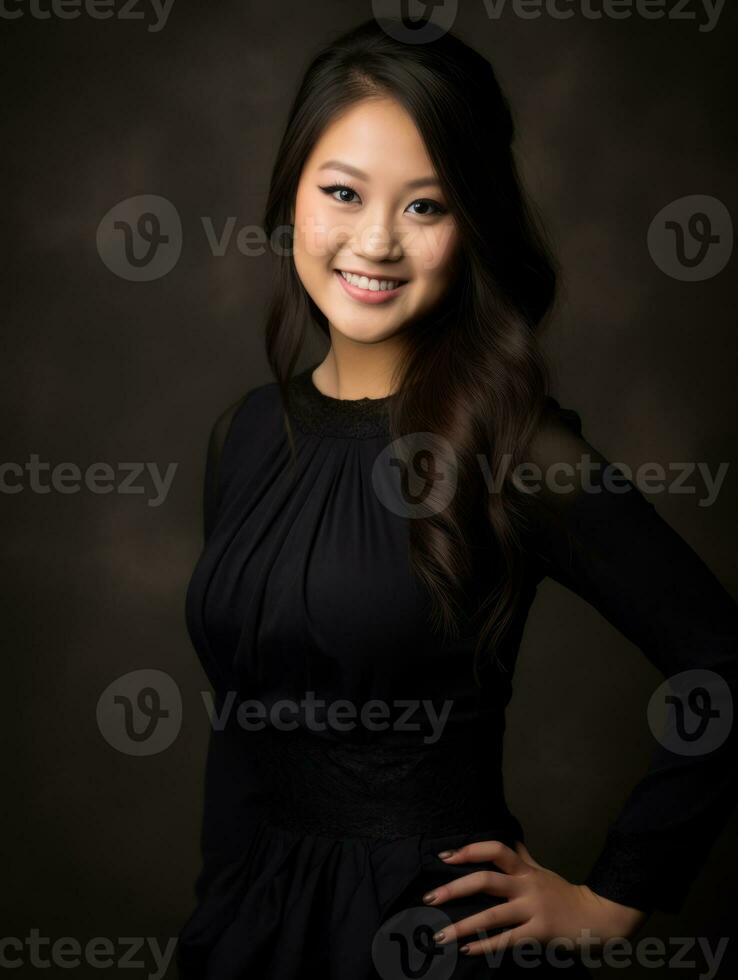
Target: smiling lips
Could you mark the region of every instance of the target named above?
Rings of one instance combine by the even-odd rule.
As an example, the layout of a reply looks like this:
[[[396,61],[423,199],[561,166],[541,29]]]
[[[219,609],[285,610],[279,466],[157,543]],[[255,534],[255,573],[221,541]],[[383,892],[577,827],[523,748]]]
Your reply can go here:
[[[334,270],[339,281],[346,292],[353,298],[365,303],[373,304],[386,302],[394,298],[400,293],[407,281],[397,279],[393,280],[373,278],[339,270]]]

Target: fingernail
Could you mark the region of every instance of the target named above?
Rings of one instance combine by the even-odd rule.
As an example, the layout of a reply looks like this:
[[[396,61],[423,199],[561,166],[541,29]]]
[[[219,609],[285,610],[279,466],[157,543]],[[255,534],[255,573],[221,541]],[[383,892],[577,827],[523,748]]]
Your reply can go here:
[[[467,955],[470,951],[470,947],[467,945],[465,945],[459,948],[459,952],[464,955]]]
[[[445,859],[451,857],[455,852],[454,850],[446,850],[438,853],[438,858]]]
[[[423,897],[423,901],[428,904],[432,903],[436,898],[436,893],[432,891],[427,893]]]
[[[445,934],[442,930],[433,935],[433,940],[437,943],[442,943],[445,939]]]

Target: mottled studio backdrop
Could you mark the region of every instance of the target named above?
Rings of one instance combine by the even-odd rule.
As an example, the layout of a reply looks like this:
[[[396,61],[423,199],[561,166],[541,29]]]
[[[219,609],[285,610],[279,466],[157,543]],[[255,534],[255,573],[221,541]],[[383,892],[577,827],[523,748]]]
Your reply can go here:
[[[270,380],[261,340],[272,267],[269,255],[252,256],[245,228],[261,222],[273,158],[298,79],[316,47],[372,14],[370,2],[189,2],[6,1],[2,8],[5,189],[2,380],[3,546],[5,781],[0,936],[21,938],[23,965],[14,975],[156,976],[152,936],[164,947],[192,910],[208,721],[200,692],[208,689],[186,633],[183,608],[186,585],[201,545],[200,502],[206,440],[214,417],[248,388]],[[735,3],[558,0],[558,4],[461,0],[453,29],[491,59],[516,112],[519,162],[563,265],[565,279],[559,311],[545,339],[560,402],[581,412],[585,435],[611,459],[629,463],[702,461],[714,475],[722,461],[732,464],[715,500],[695,474],[691,493],[655,495],[655,506],[736,594],[736,295],[730,224],[737,214]],[[651,744],[645,706],[660,677],[641,654],[582,601],[546,581],[526,630],[509,718],[506,778],[511,809],[523,819],[533,855],[573,880],[587,871],[625,794],[646,766]],[[679,917],[653,916],[649,936],[731,936],[738,911],[734,817]],[[145,756],[111,728],[112,685],[136,670],[165,672],[176,728],[170,745]],[[109,968],[41,969],[30,961],[33,930],[48,940],[107,938],[115,949]],[[144,243],[135,244],[140,264],[123,262],[110,228],[131,228],[153,194],[167,245],[147,267]],[[137,968],[125,969],[123,937],[142,937]],[[633,967],[629,977],[662,973]]]

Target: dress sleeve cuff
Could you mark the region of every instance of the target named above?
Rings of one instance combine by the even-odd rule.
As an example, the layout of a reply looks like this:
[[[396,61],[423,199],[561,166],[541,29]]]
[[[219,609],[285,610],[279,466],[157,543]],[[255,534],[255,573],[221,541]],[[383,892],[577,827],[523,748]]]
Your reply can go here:
[[[611,830],[607,835],[604,846],[583,883],[599,896],[649,914],[656,910],[676,914],[682,910],[690,887],[699,869],[685,860],[677,862],[672,857],[665,855],[657,840],[638,838]]]

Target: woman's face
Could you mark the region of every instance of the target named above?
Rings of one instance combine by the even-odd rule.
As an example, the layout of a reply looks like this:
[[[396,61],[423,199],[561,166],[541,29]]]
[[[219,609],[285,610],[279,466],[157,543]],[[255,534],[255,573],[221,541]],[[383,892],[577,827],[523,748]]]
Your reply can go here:
[[[356,342],[375,343],[390,337],[413,320],[429,312],[442,298],[455,277],[459,250],[459,232],[418,130],[409,114],[394,99],[369,99],[353,105],[326,129],[304,165],[298,186],[294,211],[294,259],[297,273],[314,302],[326,316],[332,329]],[[353,284],[341,274],[352,274]]]

